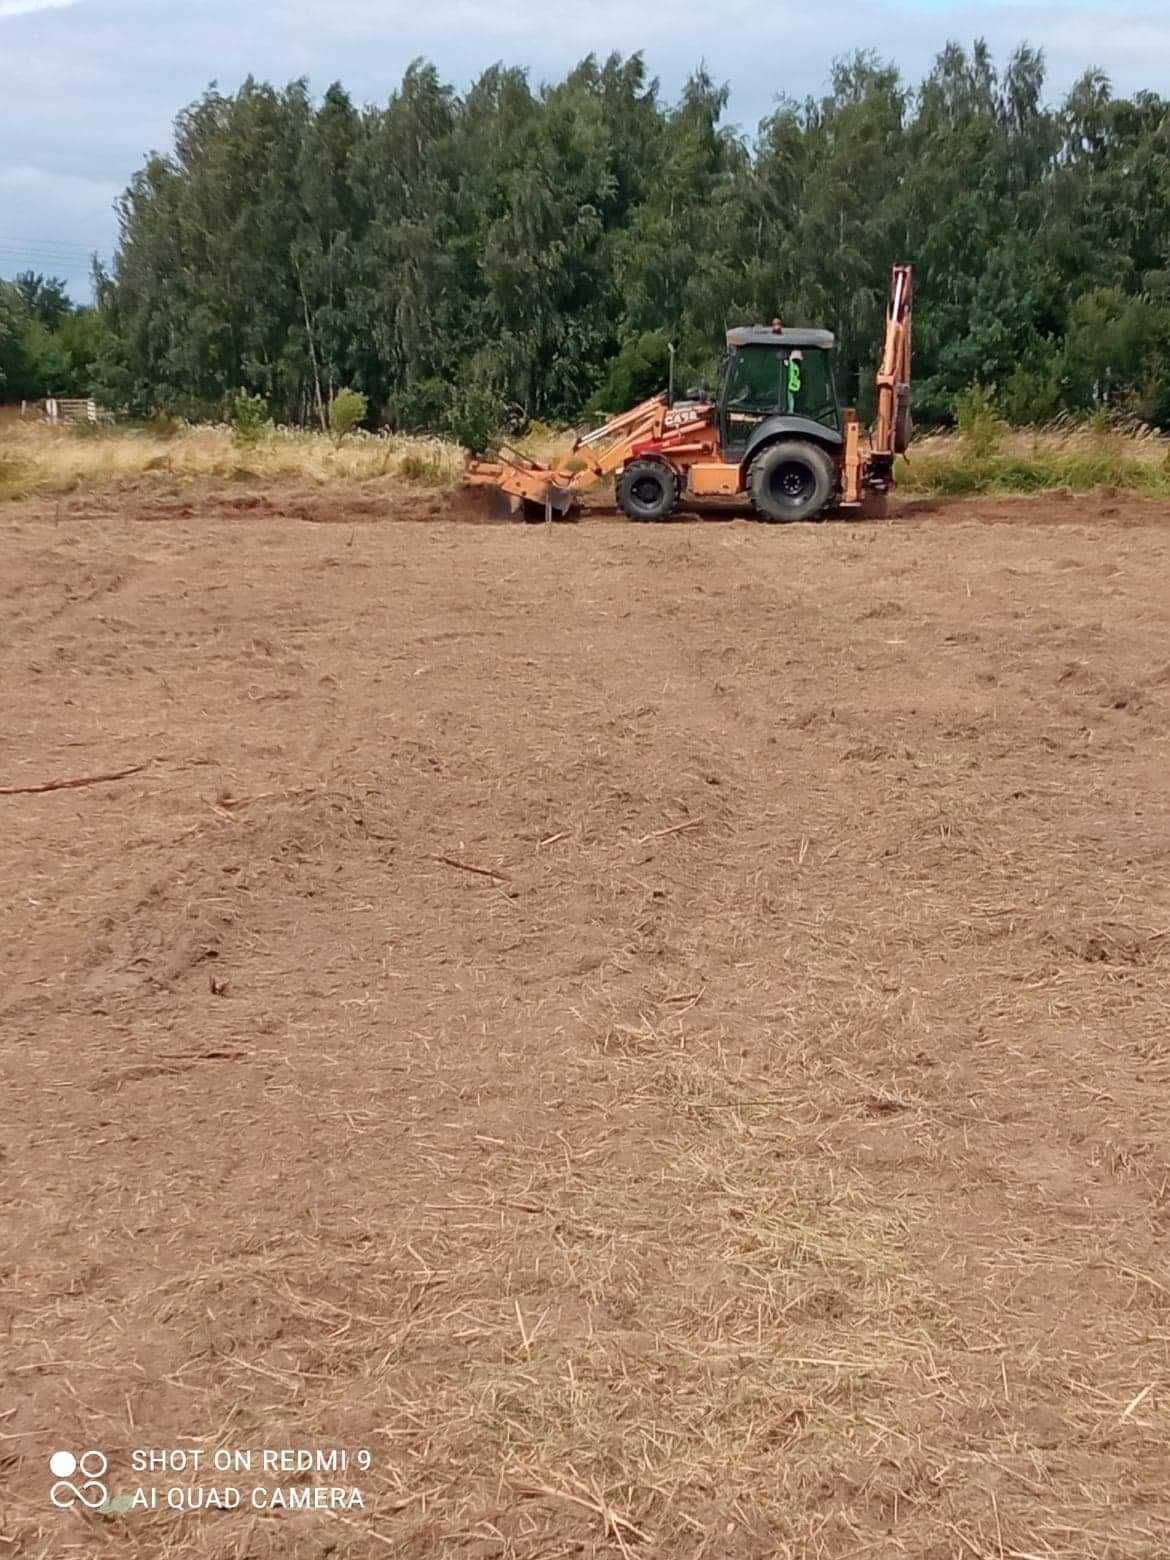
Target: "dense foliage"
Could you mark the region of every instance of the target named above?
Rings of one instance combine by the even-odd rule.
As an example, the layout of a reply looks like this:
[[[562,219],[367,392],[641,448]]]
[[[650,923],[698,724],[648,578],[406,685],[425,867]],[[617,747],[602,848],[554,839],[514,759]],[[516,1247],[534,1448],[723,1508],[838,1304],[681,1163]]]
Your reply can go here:
[[[96,309],[74,307],[61,281],[30,272],[21,273],[11,282],[0,281],[0,400],[33,400],[51,395],[70,396],[89,395],[97,382],[103,380],[114,349],[106,338],[106,322]]]
[[[262,395],[276,418],[327,423],[330,401],[345,386],[367,396],[371,418],[397,427],[447,429],[476,443],[505,404],[516,418],[574,419],[590,404],[616,408],[665,382],[667,342],[677,343],[680,377],[712,372],[726,325],[771,316],[832,327],[839,336],[843,395],[867,407],[891,261],[916,265],[915,406],[919,422],[950,419],[958,393],[981,384],[1010,421],[1030,421],[1109,405],[1170,426],[1170,104],[1151,92],[1118,101],[1101,74],[1089,71],[1057,106],[1045,105],[1042,56],[1024,46],[998,71],[981,43],[968,52],[951,44],[914,89],[891,66],[861,55],[839,63],[823,99],[781,102],[750,144],[722,122],[728,94],[699,71],[674,106],[664,104],[640,57],[585,60],[561,83],[534,90],[523,70],[492,67],[461,97],[427,64],[415,63],[384,107],[357,109],[339,85],[315,104],[303,82],[279,90],[250,80],[232,96],[211,90],[177,117],[174,151],[150,158],[120,201],[121,247],[98,295],[109,336],[94,380],[109,400],[141,410],[225,408],[239,388]]]

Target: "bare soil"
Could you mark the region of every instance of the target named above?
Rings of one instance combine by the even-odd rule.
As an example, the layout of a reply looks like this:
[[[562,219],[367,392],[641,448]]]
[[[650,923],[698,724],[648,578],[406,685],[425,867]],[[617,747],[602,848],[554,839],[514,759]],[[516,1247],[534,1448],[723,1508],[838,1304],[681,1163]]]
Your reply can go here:
[[[24,1557],[655,1557],[1150,1560],[1170,1554],[1170,982],[1170,512],[1125,497],[906,507],[893,525],[444,525],[444,498],[209,492],[6,505],[0,579],[2,984],[0,1554]],[[373,1466],[334,1476],[133,1472],[134,1450],[368,1449]],[[112,1498],[158,1487],[156,1510],[53,1509],[50,1452],[103,1451]],[[253,1486],[357,1486],[365,1506],[285,1512],[249,1504]],[[241,1487],[240,1510],[169,1511],[166,1489]],[[119,780],[18,792],[133,769]]]

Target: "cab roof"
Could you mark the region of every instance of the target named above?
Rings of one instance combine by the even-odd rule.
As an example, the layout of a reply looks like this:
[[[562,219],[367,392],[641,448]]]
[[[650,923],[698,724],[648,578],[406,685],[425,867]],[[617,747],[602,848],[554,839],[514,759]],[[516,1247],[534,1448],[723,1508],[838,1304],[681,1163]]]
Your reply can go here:
[[[728,348],[755,346],[783,348],[832,349],[836,341],[831,332],[823,329],[798,327],[777,329],[766,325],[752,325],[733,328],[727,331],[726,340]]]

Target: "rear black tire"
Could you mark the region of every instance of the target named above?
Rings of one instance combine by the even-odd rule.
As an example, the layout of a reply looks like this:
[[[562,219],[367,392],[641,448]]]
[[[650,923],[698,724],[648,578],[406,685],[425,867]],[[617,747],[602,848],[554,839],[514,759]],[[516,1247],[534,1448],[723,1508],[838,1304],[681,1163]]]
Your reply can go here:
[[[617,496],[620,506],[629,519],[637,521],[660,521],[668,519],[678,503],[679,489],[678,478],[671,468],[661,462],[652,460],[640,460],[633,463],[622,472],[617,484]]]
[[[748,478],[748,486],[753,505],[763,519],[774,523],[816,519],[831,503],[837,484],[837,472],[831,457],[822,447],[806,441],[781,440],[766,447],[753,461]]]

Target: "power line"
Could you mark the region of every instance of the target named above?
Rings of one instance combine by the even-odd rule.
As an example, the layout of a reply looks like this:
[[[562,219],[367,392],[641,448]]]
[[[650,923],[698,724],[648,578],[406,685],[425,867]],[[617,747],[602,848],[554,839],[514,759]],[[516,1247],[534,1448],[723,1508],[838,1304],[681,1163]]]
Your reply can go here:
[[[23,260],[39,264],[81,265],[90,263],[91,253],[85,252],[74,255],[53,254],[28,250],[15,249],[9,250],[0,246],[0,256],[9,262]]]
[[[108,247],[109,241],[90,244],[74,241],[23,238],[15,235],[0,235],[0,247],[8,249],[17,248],[23,251],[53,253],[53,252],[74,254],[81,253],[88,253]]]
[[[51,246],[76,247],[85,247],[84,241],[72,239],[57,239],[47,235],[31,235],[8,232],[4,241],[8,241],[38,245],[44,244]]]
[[[86,257],[92,253],[105,251],[106,246],[95,246],[91,249],[82,246],[53,248],[37,245],[12,243],[0,239],[0,251],[49,256],[58,256],[64,259]]]
[[[22,249],[10,249],[0,246],[0,267],[9,272],[19,269],[30,269],[36,271],[61,272],[66,271],[73,272],[88,271],[93,259],[92,252],[83,252],[75,255],[51,254]],[[109,256],[99,256],[99,260],[109,263]]]
[[[11,254],[0,252],[0,261],[6,268],[21,267],[35,269],[60,269],[75,270],[89,268],[90,257],[73,261],[63,259],[15,253]]]

